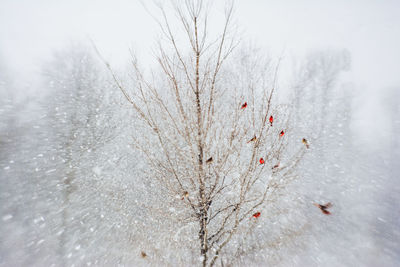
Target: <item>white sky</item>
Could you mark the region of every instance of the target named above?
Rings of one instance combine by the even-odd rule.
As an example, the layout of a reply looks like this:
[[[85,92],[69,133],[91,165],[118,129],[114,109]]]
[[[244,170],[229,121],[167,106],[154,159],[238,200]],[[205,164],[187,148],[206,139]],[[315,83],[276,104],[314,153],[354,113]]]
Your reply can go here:
[[[363,104],[361,124],[368,125],[367,116],[372,116],[382,108],[375,99],[387,87],[400,86],[400,0],[249,0],[236,0],[236,19],[245,36],[265,48],[279,53],[284,47],[287,54],[301,55],[314,49],[333,48],[347,48],[352,56],[352,69],[350,76],[360,94],[357,101]],[[148,55],[149,49],[157,35],[158,27],[145,11],[138,0],[0,0],[0,60],[4,60],[11,71],[28,80],[40,70],[44,60],[48,59],[54,49],[61,49],[74,40],[92,38],[107,57],[119,61],[128,54],[128,47],[132,46],[143,55]]]

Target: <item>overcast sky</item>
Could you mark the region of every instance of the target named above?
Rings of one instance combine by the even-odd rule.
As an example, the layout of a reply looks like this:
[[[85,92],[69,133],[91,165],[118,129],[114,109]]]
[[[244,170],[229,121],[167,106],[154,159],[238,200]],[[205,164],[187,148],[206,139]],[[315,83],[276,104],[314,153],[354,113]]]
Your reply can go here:
[[[363,114],[368,111],[372,117],[382,108],[376,98],[388,87],[400,87],[400,1],[395,0],[239,0],[236,3],[236,19],[245,36],[267,50],[278,52],[285,49],[287,55],[301,55],[314,49],[335,48],[345,48],[350,51],[352,58],[352,68],[349,77],[360,94],[356,101],[363,103]],[[101,50],[111,59],[118,62],[128,54],[128,47],[132,46],[143,55],[148,55],[150,45],[157,36],[158,28],[138,0],[0,0],[0,58],[11,71],[28,81],[40,70],[44,60],[48,59],[53,51],[67,46],[71,41],[93,39]],[[361,124],[368,125],[365,115]]]

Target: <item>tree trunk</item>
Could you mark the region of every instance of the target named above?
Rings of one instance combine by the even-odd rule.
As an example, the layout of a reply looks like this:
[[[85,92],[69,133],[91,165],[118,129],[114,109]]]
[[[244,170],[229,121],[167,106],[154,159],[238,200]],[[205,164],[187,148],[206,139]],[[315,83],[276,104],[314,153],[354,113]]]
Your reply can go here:
[[[208,213],[207,209],[202,208],[201,210],[200,219],[200,226],[199,237],[201,245],[201,249],[202,265],[203,267],[207,266],[208,256],[207,258],[208,246],[208,242],[207,219],[208,215],[206,214]]]
[[[208,259],[207,255],[208,249],[208,234],[207,230],[208,210],[208,202],[206,198],[205,190],[206,188],[204,179],[203,162],[203,156],[204,151],[202,127],[202,111],[200,97],[200,93],[199,82],[200,76],[199,72],[200,66],[200,53],[198,39],[197,22],[197,18],[195,15],[194,19],[195,37],[195,58],[196,62],[195,73],[195,92],[197,120],[197,128],[198,164],[199,193],[200,195],[200,212],[199,217],[200,221],[200,226],[199,237],[201,245],[202,266],[206,267]]]

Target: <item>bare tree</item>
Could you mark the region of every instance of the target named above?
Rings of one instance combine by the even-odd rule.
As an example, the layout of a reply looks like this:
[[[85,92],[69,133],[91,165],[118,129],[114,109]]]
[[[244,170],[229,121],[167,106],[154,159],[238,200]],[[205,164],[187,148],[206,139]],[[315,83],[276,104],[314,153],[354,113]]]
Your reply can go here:
[[[52,132],[50,144],[56,160],[54,171],[61,180],[62,196],[60,226],[60,242],[59,253],[63,264],[67,266],[68,256],[74,247],[73,233],[81,230],[75,217],[80,217],[78,209],[74,209],[74,197],[77,193],[77,188],[89,182],[89,178],[93,167],[98,173],[102,154],[98,151],[117,136],[116,126],[119,122],[113,105],[115,101],[110,93],[113,88],[101,73],[101,69],[99,63],[86,46],[79,44],[73,46],[66,50],[55,53],[52,61],[42,70],[46,78],[45,81],[50,90],[49,97],[45,99],[48,110],[48,117]],[[80,192],[78,194],[86,195]]]
[[[288,105],[273,103],[280,60],[274,61],[251,55],[235,56],[234,50],[238,45],[237,34],[232,26],[233,4],[228,4],[225,10],[225,19],[221,31],[213,37],[209,28],[210,1],[189,0],[173,3],[175,14],[181,28],[175,28],[167,9],[159,5],[160,21],[156,19],[162,31],[163,40],[158,43],[157,61],[160,68],[153,70],[149,76],[143,71],[132,52],[132,64],[135,86],[133,90],[128,90],[113,71],[109,64],[105,62],[126,99],[131,104],[139,119],[136,125],[137,133],[134,137],[134,146],[146,157],[148,176],[157,181],[167,190],[169,199],[164,201],[173,206],[174,216],[183,224],[190,226],[195,222],[197,226],[200,253],[203,266],[213,266],[230,243],[235,251],[241,245],[231,242],[235,237],[243,234],[258,221],[265,220],[265,208],[279,197],[279,191],[291,182],[296,176],[294,170],[306,149],[299,139],[295,146],[290,145],[287,136],[291,134]],[[184,40],[180,39],[179,30],[183,32]]]
[[[305,167],[312,177],[318,174],[321,181],[331,176],[335,177],[341,175],[327,172],[332,170],[332,165],[341,165],[343,168],[352,161],[345,156],[350,149],[352,141],[350,126],[352,113],[351,106],[352,98],[351,91],[351,87],[340,82],[340,78],[350,67],[351,59],[348,50],[325,50],[323,51],[314,51],[308,54],[301,64],[297,68],[292,87],[293,91],[295,124],[296,131],[299,135],[309,132],[309,137],[312,144],[312,150],[308,157],[310,160],[305,161]],[[325,164],[315,164],[316,161],[324,162]],[[340,170],[335,166],[336,171]],[[351,168],[348,165],[346,169]],[[343,150],[345,146],[347,150]]]

